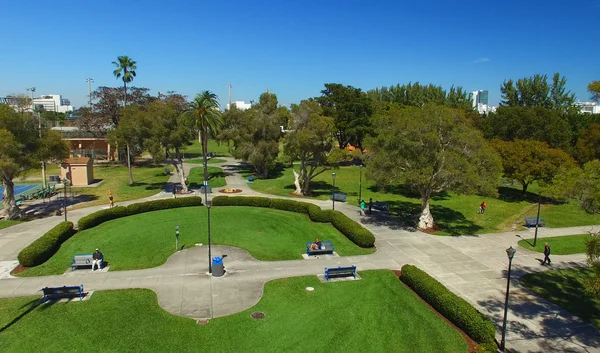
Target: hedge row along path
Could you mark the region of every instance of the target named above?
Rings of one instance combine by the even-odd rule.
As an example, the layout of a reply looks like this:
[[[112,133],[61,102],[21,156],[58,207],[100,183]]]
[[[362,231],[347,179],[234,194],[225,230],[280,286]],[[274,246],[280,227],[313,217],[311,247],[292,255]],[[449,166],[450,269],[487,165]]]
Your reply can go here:
[[[264,283],[275,278],[322,274],[325,267],[355,264],[359,270],[380,269],[400,269],[403,264],[413,264],[425,271],[492,319],[497,328],[497,339],[500,339],[506,282],[507,259],[505,249],[512,245],[517,251],[513,263],[510,304],[508,318],[507,347],[519,352],[600,352],[600,331],[560,308],[528,292],[519,285],[518,278],[526,273],[548,270],[539,264],[540,255],[517,246],[518,239],[533,237],[533,231],[513,232],[454,237],[432,235],[404,228],[385,218],[359,216],[357,207],[336,202],[336,209],[362,224],[376,235],[377,252],[371,255],[309,260],[262,262],[253,259],[242,249],[220,246],[212,248],[215,255],[228,254],[225,260],[228,276],[214,279],[205,274],[208,260],[206,247],[197,247],[174,254],[160,267],[144,270],[104,272],[77,271],[68,275],[27,278],[13,278],[0,280],[0,297],[13,297],[39,294],[40,289],[45,286],[84,284],[86,290],[133,288],[149,288],[157,293],[160,305],[170,313],[195,318],[207,318],[228,315],[253,306],[261,297]],[[0,264],[15,266],[18,252],[61,221],[63,217],[53,217],[19,224],[0,231]],[[282,198],[272,195],[262,195],[250,189],[243,178],[236,172],[238,163],[230,158],[224,163],[212,165],[222,167],[226,175],[227,187],[243,189],[242,195]],[[555,229],[540,228],[538,237],[583,234],[591,230],[598,231],[600,226],[587,226]],[[552,269],[585,265],[585,255],[552,255]],[[90,207],[69,212],[69,220],[74,221],[104,207]],[[331,208],[331,202],[308,199],[292,199],[312,203],[326,209]],[[169,185],[154,198],[172,197]],[[210,196],[225,195],[216,191]],[[187,171],[192,166],[185,164]],[[175,175],[170,182],[177,180]]]

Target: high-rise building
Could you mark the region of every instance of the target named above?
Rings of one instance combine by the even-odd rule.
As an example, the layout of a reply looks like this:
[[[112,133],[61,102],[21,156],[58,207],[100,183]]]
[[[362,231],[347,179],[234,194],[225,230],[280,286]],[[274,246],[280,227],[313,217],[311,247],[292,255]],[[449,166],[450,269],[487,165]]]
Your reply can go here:
[[[487,114],[491,110],[489,106],[489,94],[488,90],[478,90],[473,92],[468,96],[472,101],[473,108],[477,110],[481,114]]]

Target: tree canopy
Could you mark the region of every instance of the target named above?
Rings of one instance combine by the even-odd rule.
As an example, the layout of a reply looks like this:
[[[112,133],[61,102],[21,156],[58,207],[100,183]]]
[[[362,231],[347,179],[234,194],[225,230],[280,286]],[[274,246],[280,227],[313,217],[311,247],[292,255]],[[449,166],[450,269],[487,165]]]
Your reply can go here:
[[[468,96],[467,92],[461,87],[456,87],[452,86],[449,91],[444,90],[441,86],[436,86],[432,84],[426,85],[422,85],[418,82],[402,85],[398,84],[394,86],[386,87],[376,88],[367,92],[370,97],[377,101],[392,103],[396,103],[403,106],[409,106],[420,107],[427,104],[444,105],[455,108],[461,108],[467,110],[473,110],[472,103]]]
[[[566,78],[557,72],[553,75],[551,84],[548,81],[548,76],[537,74],[533,76],[519,79],[515,82],[511,79],[504,81],[501,86],[502,101],[499,105],[513,107],[517,106],[530,107],[540,107],[565,111],[573,106],[575,102],[575,95],[566,90]]]
[[[587,86],[588,90],[591,95],[591,99],[595,101],[600,101],[600,81],[593,81]]]
[[[578,200],[583,209],[590,213],[600,213],[600,160],[594,160],[584,164],[583,168],[571,168],[563,169],[558,173],[554,177],[551,184],[545,190],[546,194],[560,200],[566,200],[571,199]]]

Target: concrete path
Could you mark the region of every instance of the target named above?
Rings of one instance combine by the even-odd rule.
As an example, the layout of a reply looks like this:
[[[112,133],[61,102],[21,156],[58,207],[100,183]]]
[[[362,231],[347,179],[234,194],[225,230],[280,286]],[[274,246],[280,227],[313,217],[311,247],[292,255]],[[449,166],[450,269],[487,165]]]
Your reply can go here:
[[[251,307],[260,299],[264,283],[275,278],[322,274],[324,267],[354,264],[361,270],[378,269],[400,269],[403,264],[414,264],[430,274],[492,319],[500,332],[505,297],[507,260],[505,249],[512,245],[517,251],[513,263],[508,320],[507,346],[517,352],[600,352],[600,332],[594,327],[580,320],[557,306],[531,294],[519,285],[518,279],[522,274],[550,269],[540,265],[541,254],[534,253],[517,246],[518,239],[533,237],[533,230],[513,232],[454,237],[435,236],[405,228],[386,217],[359,217],[358,208],[337,202],[335,208],[362,224],[376,235],[377,252],[366,256],[332,257],[310,260],[263,262],[253,259],[246,251],[231,247],[213,246],[214,255],[227,254],[225,264],[228,271],[224,278],[212,278],[205,273],[207,264],[197,259],[207,259],[206,247],[198,247],[173,254],[164,265],[147,270],[104,272],[77,271],[60,276],[6,279],[0,282],[0,297],[28,295],[39,293],[40,288],[50,285],[84,284],[86,290],[129,288],[150,288],[157,293],[160,305],[171,313],[198,319],[225,316]],[[19,250],[61,220],[36,221],[0,230],[0,245],[0,260],[13,262]],[[278,198],[253,191],[236,171],[237,162],[227,158],[225,163],[210,165],[224,167],[228,188],[241,188],[243,192],[235,195],[258,195]],[[538,238],[578,234],[600,230],[599,226],[553,229],[539,228]],[[552,255],[552,269],[585,265],[585,257],[581,255],[560,256]],[[28,240],[10,237],[8,230],[30,224],[22,233]],[[330,201],[300,199],[318,205],[323,208],[331,208]],[[81,211],[80,217],[97,209],[91,208],[73,211],[75,218]],[[167,190],[156,197],[172,197]],[[194,165],[183,164],[187,174]],[[209,198],[220,194],[212,193]]]

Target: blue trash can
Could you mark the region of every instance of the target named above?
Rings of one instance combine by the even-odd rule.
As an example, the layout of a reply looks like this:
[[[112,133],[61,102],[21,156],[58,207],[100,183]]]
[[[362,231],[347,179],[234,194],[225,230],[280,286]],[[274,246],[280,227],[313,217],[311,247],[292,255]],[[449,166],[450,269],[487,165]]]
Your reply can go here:
[[[224,271],[223,258],[221,257],[213,257],[212,260],[212,273],[213,277],[220,277],[224,275]]]

